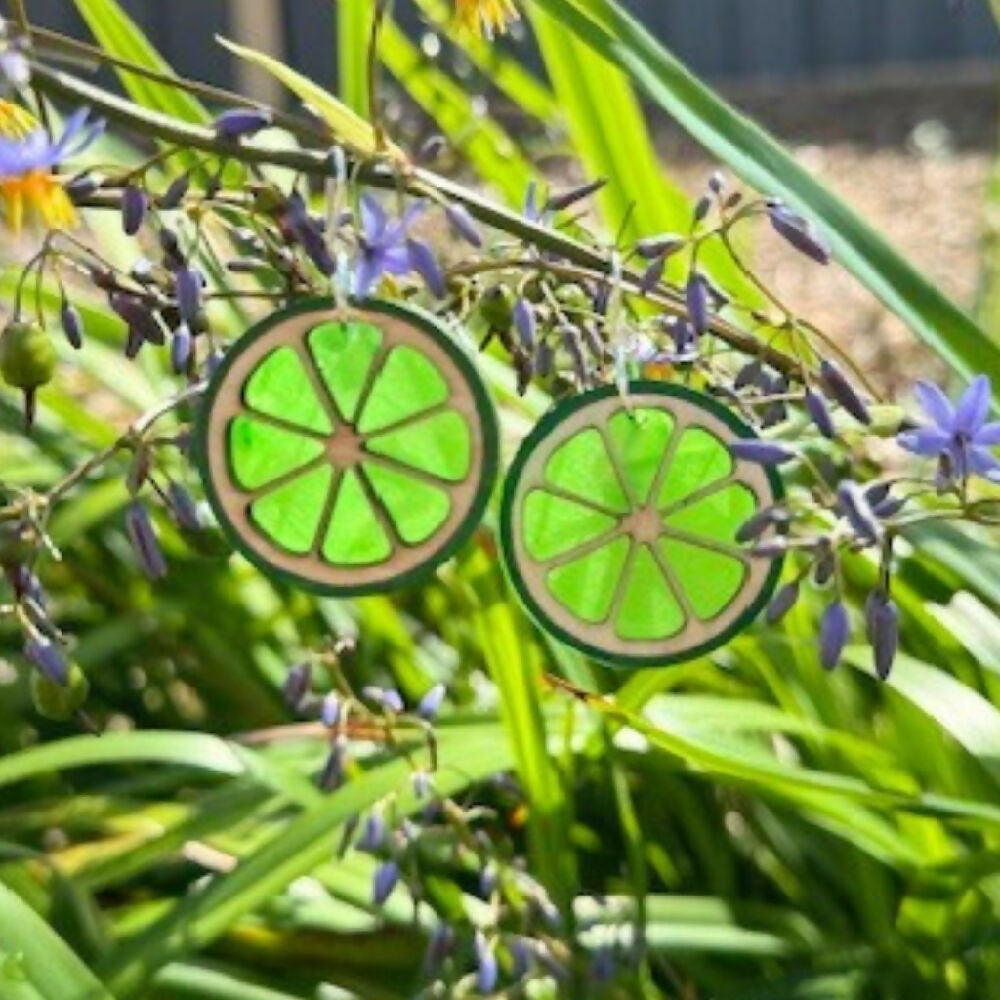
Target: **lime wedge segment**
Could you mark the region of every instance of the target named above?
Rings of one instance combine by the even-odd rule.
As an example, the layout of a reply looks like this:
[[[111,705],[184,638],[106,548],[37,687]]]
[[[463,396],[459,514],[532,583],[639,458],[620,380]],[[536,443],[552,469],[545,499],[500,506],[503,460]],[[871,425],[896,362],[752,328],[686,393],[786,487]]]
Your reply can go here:
[[[328,530],[323,545],[322,555],[331,563],[343,565],[369,565],[382,562],[392,554],[392,546],[368,499],[355,471],[349,468],[343,475],[334,505]]]
[[[757,501],[754,493],[743,483],[730,483],[664,518],[667,529],[673,529],[717,543],[736,546],[736,531],[757,510]]]
[[[392,425],[445,402],[449,395],[448,385],[440,372],[429,359],[409,346],[401,345],[391,351],[373,386],[358,423],[359,432],[367,434]]]
[[[525,497],[523,512],[523,526],[525,546],[532,559],[543,561],[562,554],[595,538],[614,527],[616,519],[569,499],[554,495],[542,489],[535,489]]]
[[[545,478],[553,485],[573,495],[623,515],[629,511],[630,507],[610,460],[602,435],[595,428],[588,428],[575,435],[557,448],[550,457],[545,467]]]
[[[250,517],[257,526],[278,545],[295,554],[305,554],[311,551],[316,538],[325,502],[329,494],[333,473],[332,467],[324,464],[309,472],[293,479],[256,500],[250,508]]]
[[[609,420],[608,431],[620,466],[632,488],[637,502],[641,504],[646,503],[663,461],[674,430],[674,421],[671,415],[665,411],[638,407],[632,414],[623,408]]]
[[[747,568],[743,562],[736,558],[675,539],[663,538],[660,543],[663,556],[671,568],[691,607],[700,620],[710,620],[723,612],[730,603],[739,593],[747,573]]]
[[[243,415],[232,420],[229,427],[229,451],[234,479],[241,488],[248,490],[257,489],[318,458],[323,452],[322,442]]]
[[[606,619],[610,611],[617,589],[620,576],[629,551],[630,541],[625,537],[621,537],[604,546],[550,571],[545,580],[551,592],[562,605],[581,619],[590,623],[598,623]]]
[[[658,502],[660,509],[681,501],[696,491],[731,475],[733,471],[733,462],[727,446],[714,435],[699,427],[690,427],[683,434],[677,446],[666,474]]]
[[[293,348],[285,346],[271,352],[258,366],[245,385],[244,402],[249,408],[321,434],[332,434],[333,428],[328,416],[319,400],[299,355]]]
[[[450,500],[445,492],[429,484],[376,464],[367,462],[362,465],[363,471],[394,524],[401,538],[406,544],[415,545],[429,538],[447,519],[451,510]]]
[[[472,444],[468,424],[458,413],[449,410],[368,438],[364,447],[371,453],[388,457],[414,469],[426,472],[448,482],[459,482],[469,473],[472,457]]]
[[[686,623],[685,615],[647,545],[642,544],[623,583],[625,590],[615,623],[615,630],[620,638],[631,641],[655,640],[667,638],[681,631]]]
[[[308,336],[308,345],[324,383],[328,388],[341,415],[348,421],[354,421],[356,409],[371,366],[382,342],[382,332],[373,325],[362,322],[347,323],[327,322],[312,329]]]

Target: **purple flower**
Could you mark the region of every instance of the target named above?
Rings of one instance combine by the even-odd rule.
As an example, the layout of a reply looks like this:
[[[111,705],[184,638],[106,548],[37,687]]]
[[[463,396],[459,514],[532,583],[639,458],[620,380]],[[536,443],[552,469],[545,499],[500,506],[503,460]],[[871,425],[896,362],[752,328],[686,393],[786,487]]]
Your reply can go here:
[[[58,140],[52,141],[45,130],[40,126],[26,136],[18,138],[0,137],[0,178],[19,177],[34,170],[48,171],[66,159],[81,153],[97,139],[106,127],[103,120],[89,121],[89,109],[84,107],[77,110],[66,119],[62,134]]]
[[[356,263],[355,278],[355,294],[361,298],[367,297],[384,274],[403,275],[414,269],[413,255],[407,244],[409,226],[424,209],[420,203],[411,204],[399,221],[391,221],[380,203],[373,196],[363,195],[360,202],[361,227],[359,234],[359,250]]]
[[[915,391],[919,403],[931,421],[930,425],[901,433],[897,438],[899,445],[906,450],[921,456],[944,459],[953,476],[962,481],[970,475],[977,475],[1000,484],[1000,464],[988,449],[1000,443],[1000,422],[987,423],[991,401],[991,385],[988,376],[980,375],[974,379],[960,399],[953,405],[936,385],[928,382],[918,382]]]

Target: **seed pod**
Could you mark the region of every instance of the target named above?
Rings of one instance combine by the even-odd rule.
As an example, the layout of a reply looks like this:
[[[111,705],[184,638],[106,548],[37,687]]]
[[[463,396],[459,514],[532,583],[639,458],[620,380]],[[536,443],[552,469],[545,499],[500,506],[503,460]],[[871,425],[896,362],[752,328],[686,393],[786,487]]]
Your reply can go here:
[[[543,212],[557,212],[562,211],[602,189],[607,183],[606,179],[599,179],[579,186],[557,195],[550,196],[545,203]]]
[[[78,309],[67,301],[63,301],[60,312],[61,326],[67,341],[73,348],[78,350],[82,347],[84,331],[83,322]]]
[[[25,643],[24,652],[27,659],[40,671],[43,676],[53,683],[62,686],[67,686],[69,678],[69,667],[63,652],[61,648],[48,639],[39,637],[30,639]]]
[[[871,617],[871,637],[875,670],[881,680],[886,680],[891,672],[898,648],[899,630],[899,614],[897,604],[890,599],[877,601]]]
[[[830,412],[824,399],[819,394],[807,389],[804,399],[806,407],[813,422],[823,436],[832,440],[835,436],[835,430]]]
[[[785,445],[777,442],[758,439],[745,439],[731,443],[729,450],[735,458],[756,463],[765,466],[774,466],[783,464],[793,460],[797,457],[795,452]]]
[[[820,362],[820,377],[830,396],[835,400],[852,416],[858,421],[866,426],[872,424],[872,418],[867,406],[838,366],[831,361],[825,359]]]
[[[849,618],[846,608],[842,602],[838,600],[828,606],[824,613],[821,621],[820,636],[820,661],[825,670],[833,670],[839,662],[849,637],[850,627]]]
[[[474,220],[464,206],[454,203],[450,203],[445,206],[446,215],[453,229],[468,243],[473,247],[480,248],[484,242],[476,227]]]
[[[798,581],[792,581],[779,589],[768,606],[765,617],[766,621],[770,624],[774,624],[778,622],[788,613],[798,600],[800,593],[800,585]]]
[[[778,201],[771,201],[768,206],[768,213],[773,229],[796,249],[816,262],[824,265],[830,263],[831,255],[829,246],[824,236],[818,232],[806,218],[790,210]]]
[[[696,271],[691,274],[686,287],[685,296],[688,314],[692,325],[699,336],[709,330],[709,314],[710,310],[709,299],[709,286],[704,276]]]
[[[195,322],[201,306],[204,281],[202,274],[196,267],[181,267],[175,273],[174,284],[179,313],[184,323],[191,324]]]
[[[57,365],[57,355],[51,340],[39,324],[14,320],[0,334],[0,378],[9,385],[23,390],[25,425],[29,431],[34,424],[36,391],[51,380]]]
[[[241,138],[252,136],[273,124],[273,115],[270,109],[246,107],[227,109],[215,119],[213,126],[218,137],[225,141],[235,141]]]
[[[144,190],[133,184],[129,184],[124,189],[122,195],[122,226],[126,235],[133,236],[137,234],[143,223],[148,209],[148,199]]]
[[[446,285],[434,254],[430,247],[424,241],[410,237],[406,242],[409,259],[412,269],[420,275],[433,295],[437,298],[444,298],[446,294]]]
[[[129,538],[143,570],[150,580],[158,580],[167,574],[167,568],[154,528],[144,504],[134,500],[129,506],[126,513],[126,525]]]
[[[397,863],[390,859],[378,867],[374,875],[372,889],[373,905],[382,906],[390,896],[398,883],[400,873]]]

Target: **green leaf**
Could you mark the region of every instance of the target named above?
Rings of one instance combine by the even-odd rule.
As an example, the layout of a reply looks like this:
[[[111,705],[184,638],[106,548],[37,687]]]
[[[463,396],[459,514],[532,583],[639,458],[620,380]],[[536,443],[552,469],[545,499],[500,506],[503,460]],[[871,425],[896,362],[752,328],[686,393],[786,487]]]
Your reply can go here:
[[[815,221],[829,236],[835,257],[875,294],[963,377],[982,371],[1000,385],[1000,346],[989,339],[964,312],[923,276],[843,202],[811,176],[779,143],[698,79],[639,22],[613,0],[534,0],[535,4],[556,17],[568,29],[626,72],[648,95],[710,152],[748,184],[767,195],[779,197]]]
[[[337,60],[339,80],[339,95],[342,101],[361,117],[366,119],[370,117],[370,101],[368,71],[368,56],[371,30],[375,11],[374,0],[351,0],[351,2],[341,2],[336,5],[337,23]]]
[[[14,1000],[33,1000],[36,996],[42,1000],[115,1000],[112,995],[30,906],[4,885],[0,883],[0,996]],[[34,991],[31,995],[20,988],[26,984]]]

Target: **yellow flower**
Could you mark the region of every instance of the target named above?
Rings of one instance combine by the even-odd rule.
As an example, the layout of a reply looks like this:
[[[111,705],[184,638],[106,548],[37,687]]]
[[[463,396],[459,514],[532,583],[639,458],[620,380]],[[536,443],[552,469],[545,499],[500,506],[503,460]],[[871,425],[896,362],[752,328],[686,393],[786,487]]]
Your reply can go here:
[[[461,24],[473,32],[491,37],[496,32],[503,32],[510,21],[518,18],[518,12],[512,0],[456,0],[458,17]]]
[[[70,228],[78,221],[75,210],[59,179],[51,170],[65,158],[81,151],[99,135],[103,128],[103,122],[89,123],[87,109],[80,109],[67,119],[62,135],[56,142],[52,140],[38,121],[25,109],[16,104],[0,100],[0,201],[7,226],[18,233],[26,218],[30,221],[40,220],[47,228]]]

